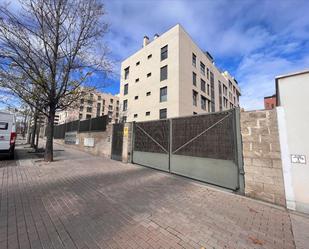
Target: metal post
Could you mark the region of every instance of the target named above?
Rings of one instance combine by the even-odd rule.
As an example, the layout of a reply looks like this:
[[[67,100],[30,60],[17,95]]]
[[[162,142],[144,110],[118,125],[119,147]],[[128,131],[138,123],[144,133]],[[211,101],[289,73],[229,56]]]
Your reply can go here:
[[[92,118],[90,118],[89,121],[89,128],[88,132],[91,132],[92,128]]]
[[[235,108],[234,115],[233,114],[234,119],[235,129],[234,128],[235,134],[234,136],[236,140],[236,158],[238,169],[238,174],[239,190],[238,192],[242,194],[244,194],[245,190],[244,175],[245,174],[244,170],[243,159],[242,140],[240,122],[240,108]]]
[[[132,122],[132,127],[131,142],[131,163],[134,163],[133,158],[134,149],[135,139],[135,122],[136,121]]]
[[[171,165],[172,149],[172,140],[173,142],[172,138],[173,140],[172,131],[172,119],[169,119],[169,144],[168,142],[169,146],[169,169],[168,167],[169,171],[170,173],[171,171]]]

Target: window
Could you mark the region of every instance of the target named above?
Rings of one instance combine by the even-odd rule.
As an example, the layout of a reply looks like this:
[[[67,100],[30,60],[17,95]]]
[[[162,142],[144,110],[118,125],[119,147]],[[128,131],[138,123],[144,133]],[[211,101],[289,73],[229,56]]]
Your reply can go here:
[[[197,115],[197,112],[193,112],[193,115]]]
[[[210,95],[210,86],[211,85],[207,84],[207,94]]]
[[[113,106],[111,105],[109,105],[108,109],[111,110],[113,110]]]
[[[92,100],[88,100],[87,103],[88,105],[92,105],[93,103],[93,101]]]
[[[164,87],[160,88],[160,102],[164,102],[167,101],[167,87]]]
[[[197,106],[197,95],[198,93],[197,92],[193,90],[193,96],[192,94],[193,98],[193,105],[196,106]]]
[[[149,54],[151,55],[148,55],[147,59],[148,57],[148,59],[152,58],[152,54]]]
[[[127,106],[128,102],[129,101],[125,100],[123,102],[123,111],[126,111],[127,110]]]
[[[82,105],[84,103],[84,99],[81,99],[80,102]]]
[[[100,115],[101,103],[97,103],[97,116],[99,116]]]
[[[203,75],[205,75],[205,66],[201,61],[200,63],[200,70]]]
[[[138,61],[137,63],[136,61],[136,66],[140,65],[140,61]]]
[[[79,119],[82,119],[82,114],[80,112],[79,116]]]
[[[151,73],[149,73],[148,72],[147,77],[150,77],[151,75]]]
[[[80,106],[80,110],[82,113],[83,110],[83,106]]]
[[[207,79],[209,79],[209,68],[207,68]]]
[[[218,81],[219,89],[219,110],[222,111],[223,110],[222,99],[222,85],[220,81]]]
[[[124,87],[124,95],[127,95],[128,93],[128,84],[125,84]]]
[[[139,82],[139,78],[138,78],[134,80],[136,81],[134,82]]]
[[[134,96],[136,97],[133,99],[137,100],[138,98],[138,96]]]
[[[227,88],[224,84],[223,86],[223,94],[226,95],[227,95]]]
[[[116,103],[117,103],[118,106],[119,104],[119,100],[118,99]]]
[[[98,96],[98,100],[101,100],[101,96]]]
[[[229,88],[232,89],[232,83],[229,79]]]
[[[125,122],[127,121],[127,117],[125,116],[122,117],[122,122],[126,123]]]
[[[164,109],[160,109],[159,113],[160,119],[166,119],[167,117],[167,110],[165,107]]]
[[[86,117],[86,119],[91,119],[91,115],[89,114],[87,114]]]
[[[134,118],[137,118],[138,116],[138,114],[134,114]]]
[[[215,112],[215,99],[214,84],[214,75],[210,70],[210,86],[211,94],[210,92],[211,100],[211,112]]]
[[[196,56],[193,52],[192,54],[192,64],[195,68],[196,66]]]
[[[128,67],[124,69],[124,76],[125,80],[129,78],[129,67]]]
[[[146,116],[150,116],[150,111],[147,111],[146,114]]]
[[[206,98],[203,96],[201,96],[201,108],[204,110],[206,110]]]
[[[92,107],[87,107],[87,112],[92,112]]]
[[[146,95],[146,96],[150,96],[151,94],[151,92],[147,92]]]
[[[202,78],[201,81],[201,91],[205,92],[206,86],[206,84],[204,80]]]
[[[110,103],[113,103],[113,99],[110,99]]]
[[[7,130],[8,128],[8,123],[6,122],[0,122],[0,130]]]
[[[166,80],[168,76],[167,67],[167,65],[163,67],[161,67],[160,72],[160,81]]]
[[[196,86],[196,74],[194,71],[192,74],[193,85]]]
[[[161,48],[161,61],[166,60],[164,59],[168,58],[168,45],[167,45]]]

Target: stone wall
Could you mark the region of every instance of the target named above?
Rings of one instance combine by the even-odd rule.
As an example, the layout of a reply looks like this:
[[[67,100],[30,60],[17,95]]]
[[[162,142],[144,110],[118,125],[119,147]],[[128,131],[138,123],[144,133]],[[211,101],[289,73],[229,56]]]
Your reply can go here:
[[[106,131],[102,132],[93,132],[77,133],[77,138],[78,144],[67,144],[67,146],[71,146],[78,149],[89,153],[95,155],[100,156],[111,157],[111,150],[112,138],[113,124],[112,126],[111,124],[106,126]],[[88,147],[84,146],[84,142],[85,138],[93,138],[94,140],[94,146],[92,147]],[[56,142],[63,144],[64,144],[64,140],[62,139],[55,139],[55,143]]]
[[[132,160],[132,135],[133,123],[125,123],[124,125],[123,148],[122,157],[122,161],[126,163],[130,163]]]
[[[279,205],[284,206],[286,205],[284,187],[282,167],[279,138],[276,109],[272,110],[267,110],[247,112],[241,112],[241,129],[243,144],[243,153],[245,177],[245,194],[251,197]]]

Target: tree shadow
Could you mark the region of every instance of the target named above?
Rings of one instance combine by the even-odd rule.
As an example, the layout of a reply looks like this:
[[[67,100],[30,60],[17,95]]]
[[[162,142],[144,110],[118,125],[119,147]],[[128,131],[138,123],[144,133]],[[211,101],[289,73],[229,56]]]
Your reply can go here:
[[[48,215],[53,222],[61,221],[69,233],[86,236],[95,241],[100,241],[104,243],[127,233],[133,233],[137,235],[143,232],[147,231],[147,226],[142,226],[141,223],[149,223],[153,213],[164,207],[164,203],[168,201],[170,195],[179,194],[186,189],[187,182],[183,181],[175,183],[175,179],[169,175],[144,167],[132,167],[126,166],[124,170],[119,164],[115,169],[112,168],[106,172],[102,171],[98,172],[92,172],[88,174],[81,174],[77,173],[67,174],[62,177],[44,175],[36,176],[23,186],[23,190],[31,201],[34,210],[41,210],[43,216]],[[23,173],[28,174],[26,170]],[[146,239],[140,238],[140,241]]]

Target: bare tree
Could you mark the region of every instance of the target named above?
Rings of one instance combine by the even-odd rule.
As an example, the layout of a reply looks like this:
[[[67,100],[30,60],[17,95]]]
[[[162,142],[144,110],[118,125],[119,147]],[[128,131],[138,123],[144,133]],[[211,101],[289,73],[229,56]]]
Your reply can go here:
[[[102,20],[105,13],[103,4],[98,0],[24,0],[20,2],[22,8],[21,13],[15,13],[6,6],[0,6],[0,86],[10,89],[15,94],[48,118],[47,135],[45,150],[45,161],[53,161],[53,136],[55,112],[66,108],[81,97],[80,85],[86,84],[92,74],[98,72],[107,73],[111,71],[110,63],[106,58],[107,50],[101,39],[107,31],[108,25]],[[41,103],[37,107],[36,103]]]

